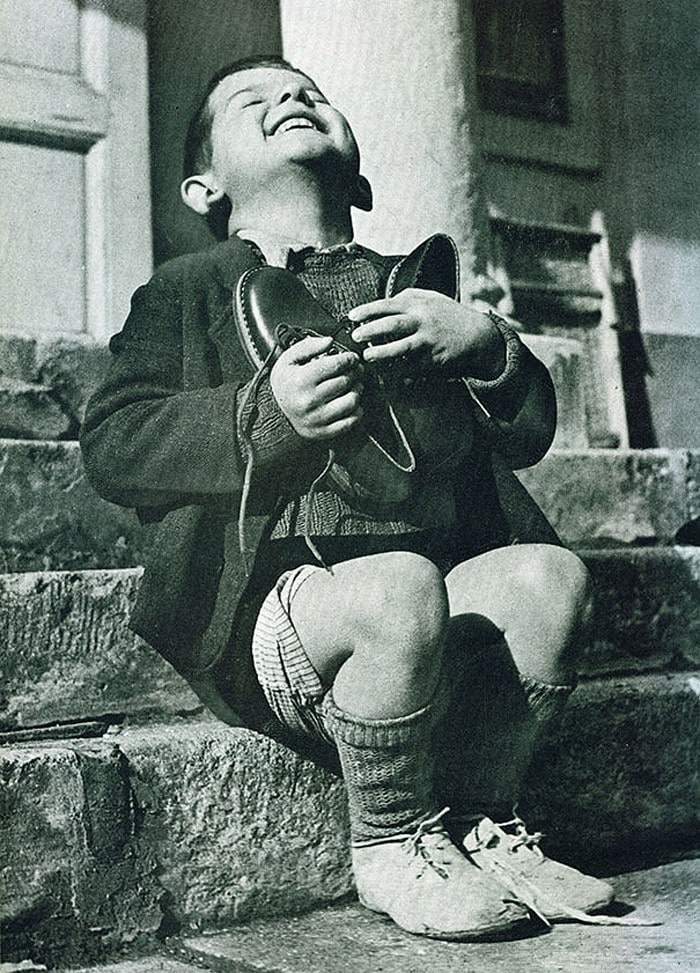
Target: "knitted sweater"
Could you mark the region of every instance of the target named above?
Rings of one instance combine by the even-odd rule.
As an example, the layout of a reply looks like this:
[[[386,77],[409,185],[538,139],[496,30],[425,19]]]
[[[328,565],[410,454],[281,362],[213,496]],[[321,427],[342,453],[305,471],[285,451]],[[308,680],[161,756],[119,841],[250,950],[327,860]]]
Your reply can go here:
[[[325,477],[314,491],[292,488],[270,532],[270,539],[261,553],[264,559],[266,577],[296,562],[313,559],[308,550],[293,538],[314,537],[327,564],[381,550],[396,549],[397,545],[427,555],[447,571],[458,558],[452,549],[457,517],[452,479],[443,468],[438,476],[430,476],[430,469],[420,467],[411,478],[410,497],[401,503],[370,502],[344,496]],[[337,320],[343,319],[354,306],[383,297],[384,285],[377,266],[366,257],[361,247],[319,251],[307,250],[290,256],[288,269],[297,274],[314,297]],[[471,437],[465,433],[464,448],[450,459],[453,470],[471,447]],[[263,387],[263,398],[272,395],[268,385]],[[253,429],[253,444],[257,438]]]

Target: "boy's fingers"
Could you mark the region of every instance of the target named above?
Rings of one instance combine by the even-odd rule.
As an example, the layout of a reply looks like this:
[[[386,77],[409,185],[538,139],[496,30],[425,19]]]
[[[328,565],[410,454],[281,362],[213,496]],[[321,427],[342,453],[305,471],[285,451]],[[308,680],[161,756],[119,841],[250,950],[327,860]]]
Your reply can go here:
[[[367,346],[363,353],[365,359],[369,361],[375,361],[395,359],[409,356],[415,352],[414,343],[411,337],[405,337],[398,340]]]
[[[327,355],[322,355],[306,362],[302,362],[315,382],[319,383],[338,376],[355,372],[359,374],[361,366],[360,358],[354,352],[344,352],[339,354]]]
[[[364,344],[368,342],[385,341],[406,336],[415,330],[415,324],[407,315],[396,313],[388,316],[382,316],[368,320],[361,324],[351,332],[353,340],[360,344]]]
[[[316,337],[310,336],[304,338],[290,346],[284,353],[284,355],[288,362],[296,364],[304,364],[323,354],[329,350],[333,342],[332,337]]]
[[[358,424],[362,417],[362,410],[360,409],[357,413],[340,419],[325,425],[318,433],[317,438],[321,441],[334,439],[352,430]]]
[[[321,383],[317,386],[317,391],[320,401],[327,403],[351,391],[361,396],[364,389],[363,385],[359,378],[351,374],[336,376]]]
[[[359,403],[359,396],[356,391],[351,391],[334,399],[326,404],[320,412],[318,417],[319,421],[323,426],[326,432],[337,423],[344,420],[351,419],[355,421],[362,417],[362,408]]]
[[[375,317],[396,314],[398,311],[396,298],[384,298],[357,306],[349,311],[348,317],[351,321],[358,322],[364,321]]]

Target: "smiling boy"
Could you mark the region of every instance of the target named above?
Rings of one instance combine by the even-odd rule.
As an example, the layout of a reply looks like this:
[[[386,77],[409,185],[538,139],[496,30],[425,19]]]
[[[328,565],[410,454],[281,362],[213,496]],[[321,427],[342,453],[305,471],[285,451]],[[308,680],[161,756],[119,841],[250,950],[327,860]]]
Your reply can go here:
[[[386,298],[386,283],[399,258],[381,256],[353,242],[351,207],[372,208],[352,129],[309,77],[278,58],[258,58],[229,65],[212,80],[187,135],[183,200],[228,237],[215,248],[167,263],[135,295],[125,329],[111,340],[112,370],[90,404],[81,439],[89,478],[103,497],[137,509],[143,520],[159,525],[131,626],[176,666],[220,719],[250,725],[304,748],[336,751],[348,792],[354,873],[361,902],[412,932],[440,938],[468,940],[510,934],[533,910],[556,919],[562,905],[589,912],[612,898],[609,886],[543,857],[519,820],[504,830],[492,822],[510,813],[541,729],[561,708],[573,685],[577,653],[590,602],[587,572],[577,557],[554,543],[514,543],[510,514],[498,497],[492,463],[497,448],[515,465],[529,465],[546,452],[553,434],[555,409],[549,375],[504,322],[435,292],[410,288]],[[328,449],[362,434],[368,370],[392,369],[398,361],[410,381],[423,381],[436,391],[457,380],[472,411],[462,379],[492,417],[487,421],[465,419],[463,440],[437,476],[419,466],[402,501],[379,502],[345,493],[326,472]],[[335,319],[349,318],[362,353],[329,354],[331,338],[306,337],[280,353],[269,373],[255,377],[236,338],[231,303],[242,273],[265,263],[288,268]],[[256,460],[244,526],[255,557],[249,577],[239,548],[237,524],[249,449]],[[325,570],[308,552],[309,535],[333,571]]]

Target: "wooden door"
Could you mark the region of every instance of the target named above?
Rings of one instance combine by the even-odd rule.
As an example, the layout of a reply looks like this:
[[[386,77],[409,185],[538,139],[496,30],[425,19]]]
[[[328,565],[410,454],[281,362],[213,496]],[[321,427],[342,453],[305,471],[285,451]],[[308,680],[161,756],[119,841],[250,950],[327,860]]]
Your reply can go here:
[[[126,313],[131,292],[150,273],[151,259],[148,129],[148,90],[145,0],[21,0],[0,0],[0,169],[3,175],[0,211],[3,268],[0,283],[0,332],[23,337],[102,344],[120,325]]]

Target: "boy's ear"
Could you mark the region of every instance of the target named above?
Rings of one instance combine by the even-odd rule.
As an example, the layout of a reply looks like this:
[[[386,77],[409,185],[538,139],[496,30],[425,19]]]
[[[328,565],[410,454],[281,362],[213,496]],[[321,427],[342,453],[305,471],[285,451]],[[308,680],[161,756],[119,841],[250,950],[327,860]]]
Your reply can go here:
[[[370,184],[366,177],[358,174],[356,182],[355,192],[351,202],[355,207],[368,212],[372,210],[373,206],[373,198],[372,189]]]
[[[225,196],[224,190],[217,184],[210,172],[205,174],[192,176],[184,180],[181,185],[181,196],[184,203],[198,214],[207,216],[213,207],[217,205]]]

